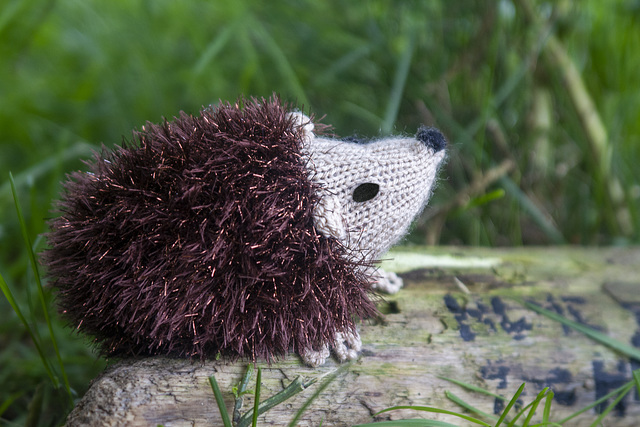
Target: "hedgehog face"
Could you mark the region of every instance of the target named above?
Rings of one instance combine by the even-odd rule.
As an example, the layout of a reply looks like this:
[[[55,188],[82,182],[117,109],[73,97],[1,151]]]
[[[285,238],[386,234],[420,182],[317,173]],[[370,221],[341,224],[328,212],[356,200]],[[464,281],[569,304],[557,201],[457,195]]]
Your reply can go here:
[[[428,201],[435,183],[437,172],[445,157],[446,141],[440,132],[433,128],[421,128],[414,138],[388,138],[364,144],[350,140],[335,140],[315,137],[308,124],[304,129],[307,133],[304,150],[309,158],[310,179],[320,185],[321,197],[314,214],[317,229],[327,237],[335,237],[351,250],[363,255],[367,259],[374,260],[383,254],[404,235],[411,222],[420,212]]]

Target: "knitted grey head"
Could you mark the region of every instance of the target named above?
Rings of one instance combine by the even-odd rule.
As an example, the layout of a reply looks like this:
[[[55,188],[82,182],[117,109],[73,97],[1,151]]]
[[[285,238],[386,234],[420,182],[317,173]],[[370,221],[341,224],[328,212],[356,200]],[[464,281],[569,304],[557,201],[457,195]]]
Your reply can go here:
[[[370,261],[379,259],[389,248],[403,237],[411,223],[427,203],[435,184],[438,170],[446,156],[446,140],[436,128],[421,127],[414,138],[390,137],[365,144],[350,140],[338,140],[319,137],[313,134],[314,125],[308,117],[299,112],[292,114],[304,131],[304,141],[302,152],[307,158],[310,179],[318,184],[320,199],[314,210],[314,227],[327,237],[332,237],[340,241],[356,259],[362,257]],[[359,334],[345,332],[337,334],[334,341],[320,351],[302,351],[301,355],[307,364],[314,366],[324,363],[331,349],[340,360],[354,359],[361,347]],[[393,273],[367,268],[373,288],[390,293],[397,292],[402,285],[402,280]]]
[[[315,211],[316,228],[325,235],[337,238],[348,248],[371,259],[377,259],[404,236],[410,224],[425,206],[433,190],[439,168],[446,156],[444,137],[437,129],[422,127],[414,138],[392,137],[365,144],[356,142],[316,137],[313,133],[313,123],[305,116],[296,112],[299,121],[304,125],[306,141],[302,151],[309,157],[310,178],[320,185],[321,200]]]

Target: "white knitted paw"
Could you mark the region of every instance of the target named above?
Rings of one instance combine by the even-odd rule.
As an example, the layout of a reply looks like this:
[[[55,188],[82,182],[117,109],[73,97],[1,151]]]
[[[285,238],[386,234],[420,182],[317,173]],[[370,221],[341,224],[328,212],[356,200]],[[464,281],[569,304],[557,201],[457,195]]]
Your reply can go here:
[[[372,286],[373,289],[389,294],[395,294],[402,288],[403,284],[403,280],[396,273],[392,272],[387,272],[379,268],[376,273],[376,279]]]
[[[330,352],[329,347],[325,345],[320,351],[308,350],[304,350],[300,352],[300,356],[305,364],[311,367],[316,367],[321,365],[325,363],[326,359],[330,356]]]
[[[332,351],[340,362],[357,359],[358,353],[362,348],[362,344],[360,336],[358,332],[353,333],[347,332],[340,332],[336,334],[332,347]]]
[[[300,351],[300,356],[305,364],[311,367],[316,367],[324,364],[329,357],[332,350],[339,362],[357,359],[358,353],[362,347],[361,339],[359,333],[338,332],[330,345],[325,345],[320,351],[308,350]]]

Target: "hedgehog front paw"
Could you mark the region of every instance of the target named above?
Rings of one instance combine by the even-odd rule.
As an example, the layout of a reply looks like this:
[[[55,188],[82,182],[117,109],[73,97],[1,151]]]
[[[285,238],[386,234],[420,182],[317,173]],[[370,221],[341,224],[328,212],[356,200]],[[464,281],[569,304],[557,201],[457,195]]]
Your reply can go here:
[[[339,362],[357,359],[358,353],[362,348],[362,344],[360,336],[358,332],[353,333],[349,332],[337,332],[332,343],[324,346],[321,350],[317,351],[309,349],[300,352],[300,356],[305,364],[311,367],[316,367],[324,364],[329,357],[332,351]]]
[[[349,360],[355,360],[358,356],[358,352],[362,349],[362,344],[360,336],[358,332],[353,333],[349,332],[337,332],[333,343],[331,346],[333,352],[339,361],[342,362]]]
[[[395,294],[402,288],[403,284],[403,280],[396,273],[392,272],[387,272],[381,269],[376,272],[376,281],[373,283],[372,288],[379,291],[389,294]]]

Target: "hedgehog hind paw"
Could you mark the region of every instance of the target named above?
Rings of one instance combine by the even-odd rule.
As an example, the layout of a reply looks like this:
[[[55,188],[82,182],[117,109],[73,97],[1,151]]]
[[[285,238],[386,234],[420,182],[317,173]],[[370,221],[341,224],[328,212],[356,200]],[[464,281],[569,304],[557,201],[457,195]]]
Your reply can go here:
[[[330,350],[326,344],[321,350],[317,351],[311,349],[307,349],[300,352],[300,356],[305,364],[311,367],[316,367],[324,364],[330,355]]]

